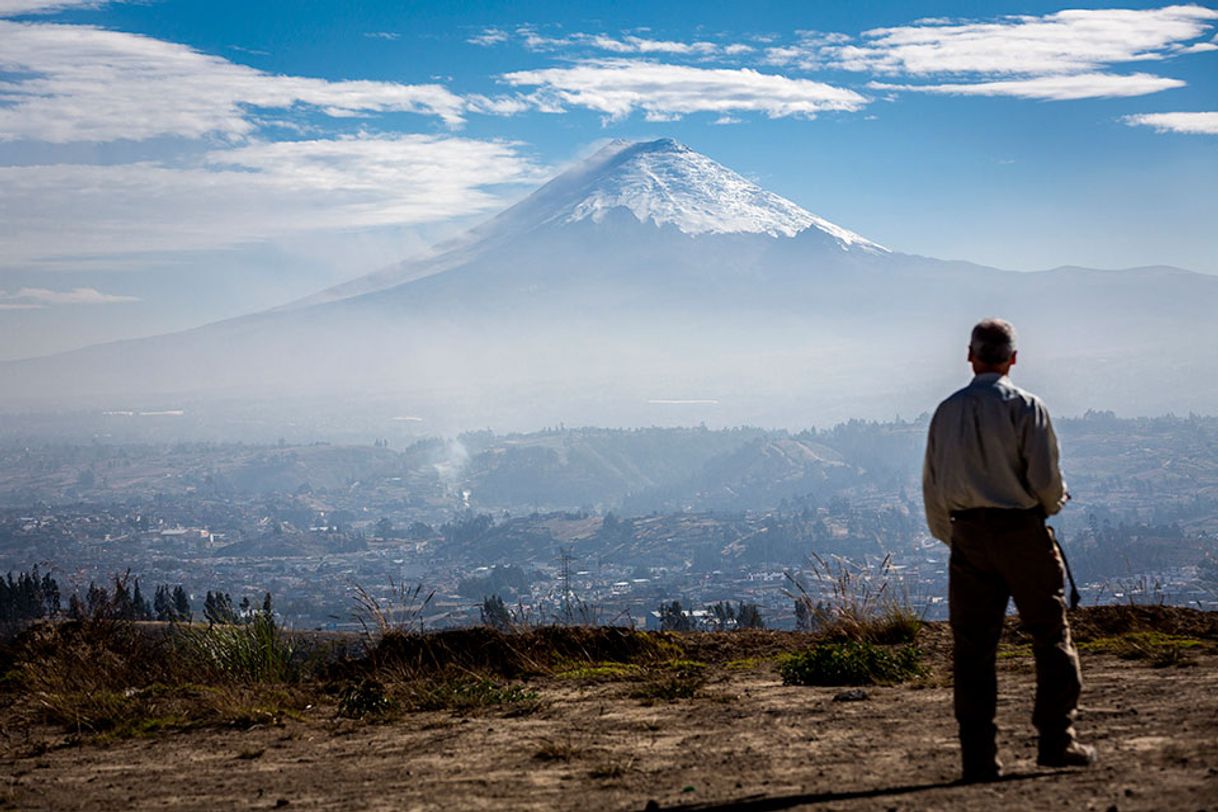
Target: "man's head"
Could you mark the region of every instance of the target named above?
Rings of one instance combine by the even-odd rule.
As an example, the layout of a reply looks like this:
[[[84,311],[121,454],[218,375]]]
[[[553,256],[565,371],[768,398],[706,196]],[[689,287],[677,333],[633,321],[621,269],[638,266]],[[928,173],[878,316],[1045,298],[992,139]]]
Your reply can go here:
[[[969,347],[968,360],[971,364],[975,374],[994,373],[1007,374],[1010,367],[1016,363],[1016,335],[1014,327],[1007,321],[997,318],[988,318],[982,320],[973,328]]]

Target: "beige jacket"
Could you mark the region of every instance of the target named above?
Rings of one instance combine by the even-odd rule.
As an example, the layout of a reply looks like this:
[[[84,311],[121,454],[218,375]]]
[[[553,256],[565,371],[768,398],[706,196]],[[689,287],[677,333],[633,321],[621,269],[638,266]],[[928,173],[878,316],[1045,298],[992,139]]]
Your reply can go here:
[[[928,526],[933,537],[950,544],[951,532],[950,514],[954,511],[984,507],[1028,509],[1040,506],[1048,516],[1057,513],[1068,498],[1059,465],[1059,446],[1047,409],[1038,397],[1015,386],[1006,375],[990,373],[976,375],[971,383],[941,403],[930,423],[923,473],[923,495]]]

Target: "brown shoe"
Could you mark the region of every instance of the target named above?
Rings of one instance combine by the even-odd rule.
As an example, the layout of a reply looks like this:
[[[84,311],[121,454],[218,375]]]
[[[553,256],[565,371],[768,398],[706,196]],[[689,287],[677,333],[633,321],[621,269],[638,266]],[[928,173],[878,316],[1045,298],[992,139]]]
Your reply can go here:
[[[1068,745],[1050,750],[1040,749],[1037,761],[1038,765],[1049,767],[1089,767],[1097,761],[1097,751],[1095,747],[1083,744],[1077,741],[1071,741]]]

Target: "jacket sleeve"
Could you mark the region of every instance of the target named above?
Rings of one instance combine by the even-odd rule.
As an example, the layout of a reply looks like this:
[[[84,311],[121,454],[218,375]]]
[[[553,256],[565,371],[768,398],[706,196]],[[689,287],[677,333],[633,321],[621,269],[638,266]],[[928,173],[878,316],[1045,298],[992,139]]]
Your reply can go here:
[[[932,536],[950,546],[951,532],[950,515],[936,480],[935,461],[935,427],[936,421],[932,419],[928,434],[922,481],[924,504],[927,524]]]
[[[1037,398],[1025,413],[1022,435],[1023,453],[1026,465],[1025,473],[1026,481],[1034,496],[1038,499],[1046,514],[1051,515],[1058,513],[1067,500],[1066,487],[1059,465],[1059,444],[1048,411]]]

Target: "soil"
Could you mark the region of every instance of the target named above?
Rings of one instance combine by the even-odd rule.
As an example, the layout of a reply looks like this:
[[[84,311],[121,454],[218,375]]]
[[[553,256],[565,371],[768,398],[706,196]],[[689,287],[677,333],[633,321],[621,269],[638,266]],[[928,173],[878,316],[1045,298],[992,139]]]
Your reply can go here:
[[[1187,665],[1162,668],[1105,654],[1083,654],[1085,687],[1078,729],[1100,751],[1100,762],[1089,769],[1052,770],[1037,767],[1030,717],[1034,680],[1032,659],[1018,655],[1000,659],[1000,746],[1008,777],[997,783],[960,786],[944,646],[930,644],[932,675],[911,684],[866,688],[864,700],[835,701],[845,689],[783,686],[772,661],[764,658],[712,666],[710,681],[692,698],[651,704],[631,696],[632,682],[581,684],[550,678],[530,681],[542,702],[523,713],[492,710],[463,715],[449,711],[414,713],[384,724],[340,720],[332,705],[319,705],[281,724],[245,729],[202,729],[128,740],[75,742],[61,731],[7,728],[0,755],[0,805],[30,809],[191,809],[260,808],[429,810],[434,809],[744,809],[946,809],[1218,810],[1218,653],[1196,654]]]

